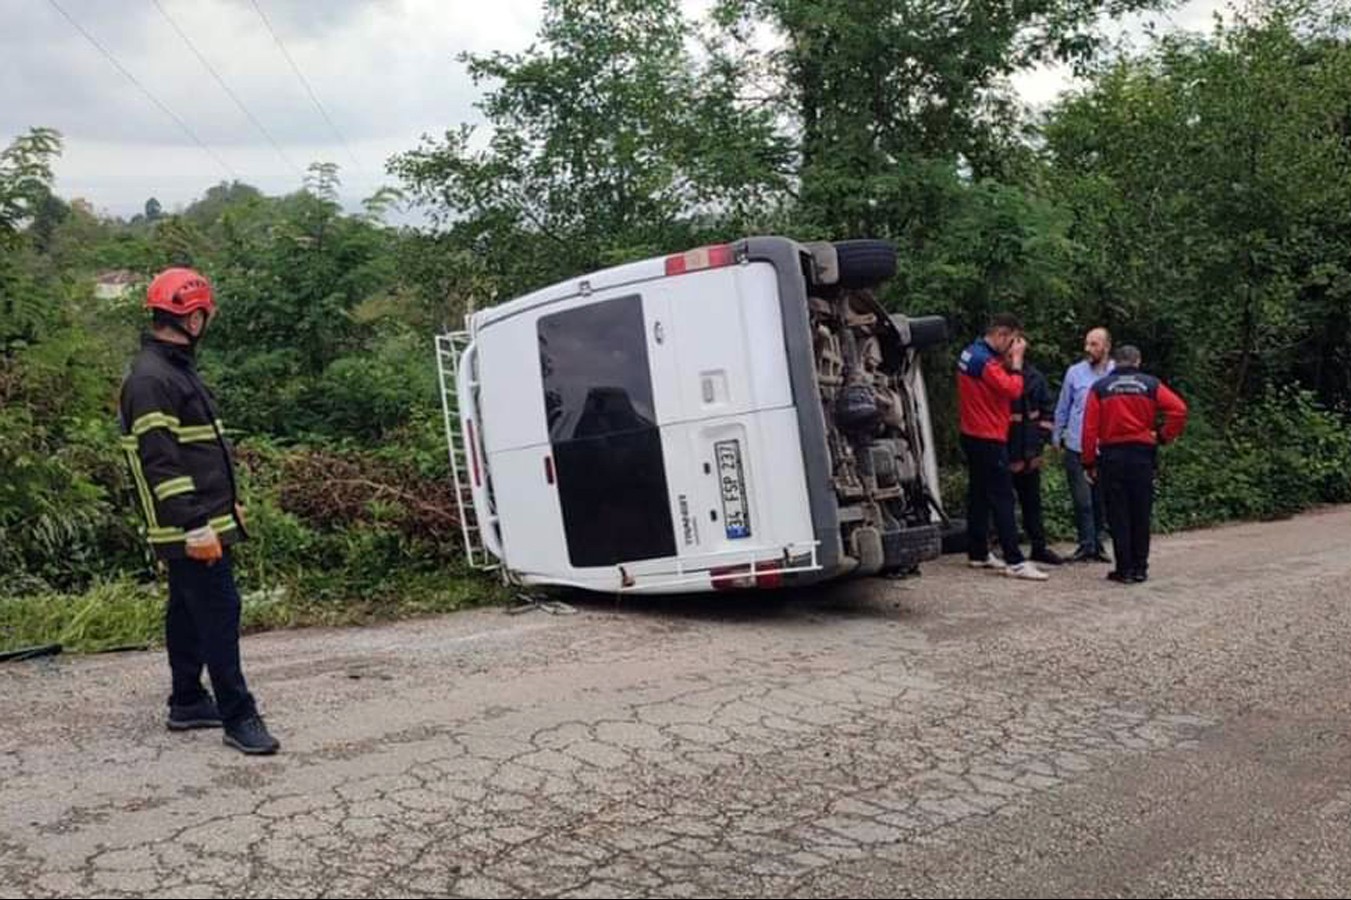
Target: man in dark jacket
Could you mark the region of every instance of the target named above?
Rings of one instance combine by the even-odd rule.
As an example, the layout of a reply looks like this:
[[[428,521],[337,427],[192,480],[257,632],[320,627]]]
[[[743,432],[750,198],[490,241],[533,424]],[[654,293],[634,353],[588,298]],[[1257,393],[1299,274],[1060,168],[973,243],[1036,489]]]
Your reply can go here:
[[[1092,479],[1101,478],[1113,542],[1116,568],[1106,576],[1111,580],[1124,583],[1138,583],[1147,580],[1157,447],[1177,439],[1184,430],[1188,411],[1184,401],[1157,378],[1140,371],[1141,353],[1136,347],[1125,345],[1116,352],[1116,370],[1094,384],[1089,395],[1083,426],[1083,464]]]
[[[1030,363],[1025,362],[1023,369],[1023,393],[1012,405],[1008,444],[1008,453],[1014,489],[1021,507],[1023,526],[1031,545],[1030,559],[1055,567],[1065,561],[1048,546],[1044,524],[1041,490],[1041,477],[1044,449],[1052,436],[1055,420],[1055,404],[1045,377]]]
[[[224,435],[214,400],[196,372],[195,350],[216,310],[213,289],[206,279],[191,269],[171,268],[159,274],[149,286],[146,308],[152,310],[153,324],[123,383],[120,400],[121,439],[144,515],[149,543],[168,571],[169,599],[166,614],[166,641],[172,681],[167,725],[172,731],[224,726],[224,743],[248,754],[272,754],[280,747],[258,714],[242,671],[239,648],[241,602],[232,574],[231,546],[245,537],[242,511],[238,504],[232,450]],[[203,666],[210,674],[215,700],[201,685]]]

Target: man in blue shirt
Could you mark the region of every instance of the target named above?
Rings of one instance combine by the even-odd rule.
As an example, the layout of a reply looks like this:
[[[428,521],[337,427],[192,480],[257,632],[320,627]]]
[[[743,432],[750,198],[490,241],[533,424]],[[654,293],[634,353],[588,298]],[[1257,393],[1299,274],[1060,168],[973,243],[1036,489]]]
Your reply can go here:
[[[1115,368],[1110,358],[1111,338],[1106,328],[1097,327],[1088,332],[1085,339],[1085,359],[1069,367],[1066,371],[1055,414],[1054,439],[1065,448],[1064,461],[1068,483],[1075,507],[1078,547],[1070,559],[1076,562],[1088,561],[1111,562],[1105,551],[1102,539],[1106,529],[1100,488],[1088,480],[1081,459],[1084,413],[1092,385]]]

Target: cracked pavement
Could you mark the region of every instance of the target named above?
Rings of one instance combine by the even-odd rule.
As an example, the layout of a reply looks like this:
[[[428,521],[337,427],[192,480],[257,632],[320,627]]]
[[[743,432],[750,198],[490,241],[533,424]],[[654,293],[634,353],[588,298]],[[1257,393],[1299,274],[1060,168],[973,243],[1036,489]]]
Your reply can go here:
[[[33,661],[0,670],[0,895],[26,897],[755,896],[759,897],[1345,895],[1351,887],[1351,587],[1351,507],[1157,540],[1151,583],[1132,589],[1103,581],[1104,566],[1063,568],[1047,586],[1014,582],[944,559],[910,581],[862,582],[788,595],[582,601],[578,616],[508,615],[493,609],[373,628],[276,633],[245,638],[245,670],[284,751],[271,759],[248,759],[222,746],[217,731],[171,734],[161,726],[168,671],[159,653]]]

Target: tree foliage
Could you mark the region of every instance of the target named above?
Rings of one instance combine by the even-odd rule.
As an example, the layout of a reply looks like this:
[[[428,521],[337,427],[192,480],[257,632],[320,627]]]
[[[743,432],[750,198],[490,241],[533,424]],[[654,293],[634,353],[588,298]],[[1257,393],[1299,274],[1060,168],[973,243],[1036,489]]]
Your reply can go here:
[[[1159,509],[1165,526],[1286,513],[1351,493],[1351,198],[1351,30],[1340,5],[1296,0],[1263,1],[1205,34],[1154,34],[1139,52],[1106,47],[1102,20],[1154,6],[1153,0],[716,0],[706,18],[690,19],[679,0],[547,0],[537,41],[523,52],[467,55],[460,60],[481,89],[481,126],[458,124],[389,161],[402,190],[382,189],[350,213],[341,207],[341,171],[329,162],[311,165],[303,190],[273,198],[242,182],[221,182],[177,212],[150,198],[132,220],[113,219],[51,189],[60,136],[35,128],[0,154],[0,593],[75,586],[145,568],[113,434],[117,384],[143,318],[138,296],[96,300],[92,280],[106,270],[129,270],[146,280],[163,265],[195,265],[217,283],[222,309],[200,356],[240,448],[256,537],[241,558],[247,584],[283,583],[316,599],[378,598],[439,581],[454,563],[446,493],[415,486],[447,475],[430,335],[460,325],[465,311],[610,264],[763,231],[805,238],[889,237],[901,247],[899,270],[883,299],[898,312],[947,315],[960,345],[997,309],[1019,312],[1029,324],[1035,361],[1053,377],[1078,354],[1083,331],[1100,323],[1144,349],[1147,367],[1179,386],[1196,411],[1187,441],[1165,457]],[[1043,61],[1067,62],[1084,78],[1077,89],[1037,116],[1018,105],[1008,78]],[[952,348],[931,354],[929,384],[945,461],[954,462]],[[385,224],[406,199],[432,220],[422,229]]]
[[[461,244],[478,255],[504,291],[517,291],[538,283],[701,240],[715,223],[725,229],[748,225],[772,207],[784,182],[787,144],[775,135],[770,113],[737,104],[734,72],[697,62],[686,45],[688,28],[678,0],[549,0],[537,44],[519,54],[464,55],[462,59],[474,83],[491,85],[478,105],[487,123],[486,134],[466,124],[393,159],[391,168]]]
[[[1295,380],[1308,386],[1326,403],[1345,409],[1351,398],[1349,308],[1351,301],[1351,48],[1333,20],[1308,20],[1306,9],[1278,6],[1256,21],[1244,18],[1207,36],[1165,36],[1146,54],[1120,59],[1098,72],[1091,87],[1055,108],[1046,125],[1046,162],[1054,197],[1074,214],[1074,239],[1082,249],[1075,276],[1093,314],[1135,335],[1161,366],[1187,380],[1230,420],[1245,400]]]

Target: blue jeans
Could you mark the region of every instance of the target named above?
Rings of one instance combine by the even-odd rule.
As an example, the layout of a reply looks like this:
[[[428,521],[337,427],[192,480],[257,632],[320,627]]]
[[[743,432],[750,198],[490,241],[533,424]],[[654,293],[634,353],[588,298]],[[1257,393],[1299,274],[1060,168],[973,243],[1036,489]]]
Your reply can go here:
[[[204,668],[209,672],[219,712],[228,726],[255,714],[255,703],[247,687],[241,665],[239,645],[241,602],[233,577],[230,550],[226,549],[223,559],[211,566],[189,559],[168,560],[169,601],[166,613],[166,642],[172,677],[171,705],[188,706],[207,698],[200,679]]]
[[[1103,536],[1106,530],[1101,486],[1089,483],[1084,470],[1080,454],[1067,449],[1064,454],[1064,462],[1068,485],[1074,504],[1078,549],[1085,553],[1100,553],[1104,551]]]

